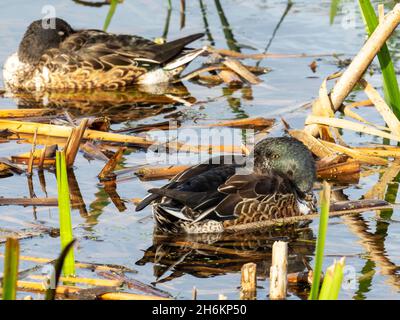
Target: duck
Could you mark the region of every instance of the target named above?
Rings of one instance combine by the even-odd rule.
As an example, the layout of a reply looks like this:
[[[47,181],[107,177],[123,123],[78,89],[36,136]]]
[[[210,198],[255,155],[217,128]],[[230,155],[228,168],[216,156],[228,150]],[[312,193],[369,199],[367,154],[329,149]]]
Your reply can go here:
[[[308,214],[316,211],[316,201],[312,190],[316,177],[316,165],[313,155],[303,143],[291,137],[268,137],[257,143],[247,158],[236,155],[225,155],[214,157],[203,163],[190,167],[177,175],[161,188],[153,188],[148,190],[149,194],[137,205],[135,210],[139,211],[150,205],[152,206],[156,233],[185,234],[222,233],[231,226],[238,225],[246,225],[255,222],[284,218]]]
[[[6,88],[16,91],[21,90],[41,91],[46,90],[79,89],[91,89],[100,88],[106,90],[112,90],[137,84],[150,85],[156,85],[160,83],[168,83],[176,79],[189,63],[204,52],[206,48],[194,49],[187,49],[187,45],[203,37],[204,33],[197,33],[172,41],[160,44],[136,35],[114,34],[95,29],[75,30],[64,20],[60,18],[54,18],[54,28],[48,20],[38,20],[31,23],[28,27],[19,45],[18,50],[7,59],[3,68],[3,77]]]

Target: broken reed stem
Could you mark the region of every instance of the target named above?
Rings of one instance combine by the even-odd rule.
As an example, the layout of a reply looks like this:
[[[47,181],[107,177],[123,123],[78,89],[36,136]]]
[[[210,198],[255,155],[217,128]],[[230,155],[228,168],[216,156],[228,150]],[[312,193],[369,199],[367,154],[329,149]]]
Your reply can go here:
[[[35,151],[36,147],[37,131],[37,129],[36,129],[34,134],[33,143],[32,141],[32,146],[29,159],[27,171],[28,176],[31,176],[33,171],[33,167]]]
[[[308,58],[312,57],[316,58],[329,56],[333,56],[335,53],[312,54],[307,54],[303,53],[297,54],[290,54],[268,53],[245,54],[235,51],[227,49],[218,49],[208,46],[206,50],[213,53],[217,53],[224,56],[232,57],[238,59],[248,59],[261,60],[267,58]]]
[[[27,118],[41,116],[52,114],[54,113],[54,110],[48,109],[2,109],[4,110],[0,110],[0,118]]]
[[[332,104],[333,111],[337,111],[341,106],[344,100],[352,90],[374,58],[398,25],[400,22],[400,4],[396,4],[393,9],[393,10],[388,13],[383,20],[377,27],[365,43],[357,55],[353,59],[351,63],[336,83],[333,88],[330,94],[330,97]],[[314,136],[318,136],[319,130],[317,124],[311,124],[306,126],[305,130]]]
[[[331,99],[334,110],[337,111],[345,99],[354,87],[379,51],[393,32],[400,22],[400,4],[396,4],[392,11],[389,12],[368,39],[362,48],[345,71],[333,88],[331,95]]]
[[[117,292],[111,292],[109,293],[104,293],[99,295],[98,298],[102,300],[171,300],[168,298],[151,295],[144,295],[131,293]],[[46,289],[43,283],[27,281],[19,280],[17,283],[17,288],[20,290],[36,292],[44,293]],[[65,295],[67,298],[69,294],[79,293],[82,288],[77,287],[73,286],[60,286],[62,285],[56,287],[56,294],[61,295]]]
[[[146,138],[135,136],[100,131],[96,130],[86,129],[83,135],[83,139],[104,141],[120,143],[124,143],[144,148],[152,146],[160,147],[161,149],[166,147],[183,152],[205,152],[238,153],[242,153],[240,146],[228,145],[188,145],[178,142],[170,142],[165,144],[161,144],[156,141]],[[39,137],[40,136],[46,136],[64,138],[70,137],[73,128],[64,126],[29,122],[0,120],[0,130],[7,129],[16,133],[34,134],[37,127]]]
[[[103,168],[99,174],[98,177],[101,181],[114,178],[116,174],[113,174],[113,170],[114,171],[116,166],[121,159],[125,150],[126,150],[126,147],[119,147],[117,151],[109,160]]]
[[[39,170],[43,170],[43,166],[45,161],[47,149],[48,147],[46,144],[42,150],[39,161],[38,168]]]
[[[66,149],[66,164],[67,168],[68,168],[72,167],[79,149],[79,147],[83,137],[88,124],[89,119],[85,118],[86,119],[82,119],[78,127],[71,131],[71,137],[68,142],[65,149]]]
[[[281,241],[275,241],[273,245],[272,252],[272,264],[270,270],[270,299],[277,300],[281,300],[286,298],[287,288],[287,268],[288,250],[288,246],[287,242]]]
[[[150,167],[152,166],[145,167],[138,169],[135,173],[138,177],[144,180],[153,180],[171,178],[185,170],[189,168],[191,166],[181,165],[180,166],[158,167]]]
[[[336,208],[336,206],[340,206],[340,203],[336,203],[332,204],[329,210],[329,218],[334,217],[340,217],[338,216],[357,214],[368,211],[389,209],[393,206],[382,200],[356,200],[356,201],[345,202],[350,204],[344,208]],[[225,227],[225,231],[230,232],[236,232],[243,231],[248,232],[251,230],[258,230],[269,227],[295,223],[306,220],[312,220],[320,217],[320,213],[315,214],[311,214],[278,219],[255,222],[248,223],[229,226]]]
[[[235,85],[239,86],[243,84],[243,82],[239,76],[234,72],[229,70],[222,70],[218,73],[218,77],[225,83],[229,85]]]
[[[240,299],[243,300],[252,300],[256,299],[256,285],[257,287],[256,269],[257,267],[255,263],[247,263],[242,266],[241,271],[241,282]]]
[[[58,206],[58,199],[56,198],[4,198],[0,197],[0,206],[5,205],[11,205],[30,206]]]
[[[123,283],[122,281],[105,279],[88,278],[74,277],[65,277],[61,276],[59,281],[64,282],[73,283],[77,283],[96,286],[118,287],[120,287]],[[47,277],[42,275],[29,275],[29,278],[35,280],[39,280],[43,281],[47,279]]]
[[[76,261],[75,265],[77,269],[78,268],[85,269],[89,269],[93,271],[101,271],[122,272],[136,272],[135,270],[122,266],[91,263],[81,262]],[[55,259],[37,257],[27,256],[20,256],[19,260],[24,261],[26,261],[33,262],[41,264],[53,263]],[[4,255],[0,253],[0,258],[4,258]]]
[[[250,83],[256,85],[254,84],[258,84],[262,81],[261,80],[251,72],[238,61],[230,58],[226,58],[223,60],[223,64],[233,71],[246,80]]]
[[[135,173],[139,178],[143,180],[147,180],[168,179],[173,177],[191,167],[188,165],[173,165],[171,166],[145,166],[138,169]],[[339,179],[341,174],[354,175],[359,174],[360,168],[358,161],[348,161],[346,162],[340,163],[332,165],[327,165],[318,167],[317,172],[319,178]]]

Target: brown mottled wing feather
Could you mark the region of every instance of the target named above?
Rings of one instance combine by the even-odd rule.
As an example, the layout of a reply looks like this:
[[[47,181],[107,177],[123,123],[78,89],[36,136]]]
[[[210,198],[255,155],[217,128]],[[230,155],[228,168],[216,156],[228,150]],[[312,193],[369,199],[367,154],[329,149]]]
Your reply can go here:
[[[214,210],[219,216],[234,219],[224,222],[225,225],[240,224],[258,221],[274,219],[296,215],[300,215],[297,203],[299,192],[292,181],[288,177],[271,171],[268,175],[258,175],[254,173],[247,175],[236,175],[231,177],[224,185],[220,186],[219,191],[228,194]]]
[[[173,58],[181,53],[185,45],[199,38],[203,34],[197,34],[173,41],[162,45],[158,45],[151,41],[140,37],[125,35],[115,35],[96,30],[84,30],[70,36],[57,48],[49,50],[43,55],[38,67],[50,69],[49,79],[45,80],[48,88],[66,88],[87,89],[98,87],[108,90],[120,87],[133,85],[140,76]]]
[[[203,34],[195,34],[163,44],[156,44],[152,41],[137,36],[109,34],[98,30],[85,30],[72,35],[63,42],[60,47],[60,51],[74,52],[83,61],[99,61],[104,63],[104,69],[115,66],[127,66],[132,64],[136,66],[143,67],[148,69],[160,64],[167,62],[180,54],[186,45],[200,38]]]

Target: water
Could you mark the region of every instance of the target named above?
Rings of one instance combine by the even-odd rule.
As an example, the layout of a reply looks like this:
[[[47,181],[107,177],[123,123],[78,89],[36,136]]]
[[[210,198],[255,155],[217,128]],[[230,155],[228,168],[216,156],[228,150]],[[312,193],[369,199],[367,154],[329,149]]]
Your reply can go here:
[[[135,213],[132,198],[143,198],[150,187],[163,185],[165,181],[142,182],[134,178],[119,182],[116,191],[125,204],[113,203],[109,191],[98,181],[97,176],[105,163],[98,160],[89,161],[79,152],[74,167],[75,182],[70,176],[70,182],[78,185],[85,204],[72,212],[75,237],[80,241],[74,253],[79,261],[119,264],[138,270],[135,278],[148,283],[160,281],[157,286],[182,299],[191,298],[193,286],[197,288],[199,298],[214,299],[221,293],[234,300],[239,297],[240,267],[244,262],[254,261],[258,262],[259,282],[258,299],[265,299],[268,293],[269,281],[270,246],[281,234],[258,235],[229,239],[184,240],[179,249],[168,239],[153,242],[150,209]],[[190,125],[198,118],[215,119],[229,119],[260,116],[278,120],[270,135],[277,136],[283,134],[280,118],[284,118],[292,128],[302,128],[310,109],[304,105],[315,98],[323,78],[339,70],[336,59],[330,55],[319,58],[287,58],[263,60],[260,65],[270,67],[272,71],[262,77],[263,83],[244,90],[230,90],[224,85],[209,88],[188,82],[184,83],[191,96],[202,102],[190,108],[183,124]],[[400,262],[398,253],[400,229],[396,210],[379,216],[372,212],[365,213],[361,216],[331,219],[329,224],[324,269],[336,258],[346,255],[346,284],[340,294],[340,299],[398,299],[400,284],[397,266]],[[341,53],[343,59],[351,57],[358,51],[365,39],[364,30],[357,6],[351,2],[344,2],[333,24],[329,25],[330,1],[295,1],[281,24],[269,48],[270,53],[305,53],[312,54]],[[58,16],[64,18],[77,28],[102,28],[109,7],[94,8],[80,5],[72,1],[18,1],[0,3],[0,62],[15,50],[28,23],[43,16],[42,8],[47,5],[53,6]],[[245,1],[225,0],[223,7],[237,43],[245,53],[262,52],[287,6],[287,1]],[[138,34],[153,39],[162,35],[167,14],[166,2],[158,1],[125,1],[117,10],[109,28],[109,32]],[[20,230],[27,227],[26,223],[38,223],[50,227],[58,227],[58,213],[56,208],[4,206],[0,208],[0,228]],[[167,38],[171,39],[205,30],[198,1],[187,1],[186,26],[181,30],[179,26],[179,2],[174,1]],[[318,225],[317,219],[310,224],[311,230],[297,231],[298,239],[291,243],[289,270],[296,271],[303,270],[302,257],[313,264],[314,245],[313,241]],[[60,238],[45,236],[21,240],[21,255],[55,258],[59,252]],[[163,113],[151,112],[128,113],[123,106],[113,110],[113,129],[126,128],[137,124],[163,121]],[[4,197],[30,197],[26,175],[14,175],[0,181],[0,195]],[[214,1],[205,1],[208,23],[216,48],[228,47]],[[377,183],[380,174],[376,173],[361,179],[359,183],[348,187],[343,192],[351,199],[358,199]],[[36,197],[56,197],[55,174],[45,171],[46,192],[40,187],[39,176],[35,170],[32,180]],[[29,151],[30,145],[14,141],[1,144],[0,155],[6,157]],[[383,143],[379,138],[344,131],[345,142],[354,145],[371,142]],[[145,152],[132,149],[124,155],[122,166],[127,167],[146,161]],[[360,115],[382,126],[384,121],[377,118],[372,107],[359,109]],[[71,112],[76,115],[106,113],[110,107],[94,108]],[[17,108],[17,101],[4,97],[0,102],[3,109]],[[289,299],[299,299],[305,296],[301,289],[290,288]],[[366,77],[372,84],[380,89],[381,79],[379,73]],[[389,43],[396,59],[400,52],[395,38]],[[391,193],[396,203],[398,179],[391,184]],[[360,91],[350,97],[357,100],[366,99]],[[314,59],[318,64],[314,74],[309,66]],[[234,254],[218,247],[236,248]],[[261,249],[252,253],[256,240]],[[175,110],[188,110],[183,105],[177,105]],[[21,268],[27,268],[29,263],[23,262]],[[255,61],[248,60],[243,62],[254,65]],[[120,119],[126,113],[130,118]],[[240,249],[235,245],[242,240]],[[159,260],[155,263],[154,253]],[[214,243],[210,249],[207,243]]]

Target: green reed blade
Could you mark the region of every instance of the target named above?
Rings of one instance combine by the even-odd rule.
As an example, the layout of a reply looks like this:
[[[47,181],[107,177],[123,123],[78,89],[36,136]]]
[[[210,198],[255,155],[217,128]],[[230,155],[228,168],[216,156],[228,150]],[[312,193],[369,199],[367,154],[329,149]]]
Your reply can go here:
[[[74,244],[76,240],[74,238],[61,252],[54,265],[54,287],[50,287],[50,288],[46,290],[45,299],[46,300],[54,300],[55,298],[57,285],[58,285],[61,274],[62,269],[65,262],[65,260],[68,254],[73,247]]]
[[[396,116],[396,117],[400,119],[400,92],[398,83],[393,63],[391,58],[390,53],[386,44],[384,44],[378,54],[378,58],[382,72],[383,78],[383,84],[385,99],[388,104],[392,109]],[[375,12],[374,8],[369,0],[359,0],[359,4],[367,31],[370,36],[378,25],[378,19]]]
[[[66,163],[65,156],[65,152],[58,151],[56,154],[56,171],[58,191],[58,205],[59,209],[60,229],[61,249],[63,250],[73,239],[71,216],[70,201],[70,196],[68,184]],[[74,253],[72,249],[68,253],[65,259],[63,270],[65,276],[75,275],[75,268]]]
[[[339,295],[341,284],[342,284],[344,267],[344,257],[338,262],[335,261],[333,265],[332,265],[327,269],[321,289],[319,296],[319,300],[337,300]]]
[[[324,249],[326,237],[329,216],[330,198],[331,189],[329,184],[325,180],[323,184],[323,189],[321,193],[320,200],[320,215],[319,228],[316,248],[315,267],[314,265],[313,279],[312,286],[309,298],[311,300],[317,300],[320,286],[320,280],[323,262],[324,256]]]
[[[340,2],[340,0],[331,0],[330,15],[330,24],[332,25],[337,14],[338,9]]]
[[[3,290],[2,295],[3,300],[16,300],[17,284],[18,276],[19,254],[19,243],[18,239],[14,238],[7,238],[6,242],[5,251],[4,270],[2,282],[3,286],[2,285]]]
[[[117,0],[111,0],[110,7],[104,23],[103,30],[106,31],[107,31],[108,28],[114,14],[116,10],[117,5],[119,1]]]

